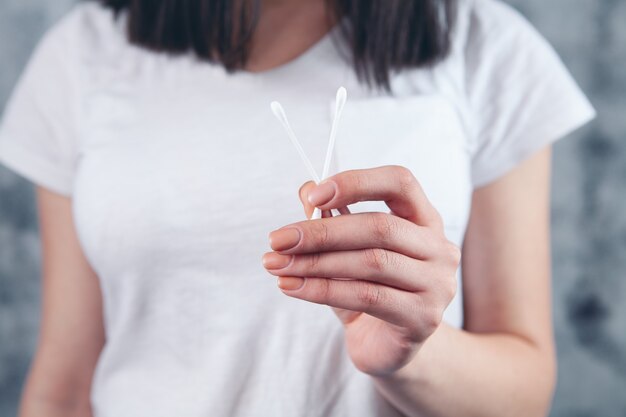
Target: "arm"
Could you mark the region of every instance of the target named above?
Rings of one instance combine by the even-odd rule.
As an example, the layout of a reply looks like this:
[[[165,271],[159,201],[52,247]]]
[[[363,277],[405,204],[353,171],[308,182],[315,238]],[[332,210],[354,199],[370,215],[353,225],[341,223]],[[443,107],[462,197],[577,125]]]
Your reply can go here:
[[[465,315],[464,330],[458,330],[442,324],[427,341],[409,364],[389,377],[375,379],[378,388],[397,408],[409,415],[446,416],[542,416],[548,413],[555,382],[555,365],[550,300],[549,206],[550,148],[542,151],[499,180],[474,192],[472,211],[463,248],[462,262]]]
[[[43,274],[42,316],[38,346],[27,380],[21,402],[20,417],[43,416],[84,417],[91,416],[89,397],[91,380],[97,359],[104,343],[101,295],[96,275],[87,262],[79,245],[73,223],[70,199],[38,186],[37,194],[41,239],[43,248]]]
[[[308,215],[314,205],[325,211],[361,201],[385,201],[391,213],[359,213],[293,223],[269,233],[270,245],[274,251],[265,254],[262,261],[269,272],[278,276],[278,285],[285,295],[333,307],[344,326],[347,350],[356,367],[371,376],[380,392],[398,409],[410,416],[538,416],[547,413],[554,384],[555,372],[550,309],[550,277],[548,217],[549,149],[545,149],[494,183],[475,191],[463,254],[466,321],[464,330],[457,330],[441,323],[443,312],[454,296],[460,251],[445,235],[441,216],[428,200],[417,180],[409,169],[395,165],[341,172],[316,185],[310,181],[301,188],[300,196]]]

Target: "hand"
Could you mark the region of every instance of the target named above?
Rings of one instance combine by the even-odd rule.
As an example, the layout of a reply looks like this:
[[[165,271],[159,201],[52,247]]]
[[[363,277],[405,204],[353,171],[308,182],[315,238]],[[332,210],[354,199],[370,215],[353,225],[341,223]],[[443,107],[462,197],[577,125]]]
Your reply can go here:
[[[456,293],[456,272],[460,259],[460,249],[444,237],[442,218],[426,197],[410,170],[401,166],[389,165],[375,168],[343,171],[316,185],[311,180],[301,187],[299,193],[308,219],[315,205],[324,211],[324,218],[298,222],[280,228],[270,234],[270,246],[274,250],[263,255],[263,264],[271,274],[278,276],[278,285],[287,296],[331,306],[345,327],[347,349],[356,367],[365,373],[378,376],[391,374],[409,362],[426,340],[441,323],[443,312]],[[391,210],[387,213],[375,212],[346,214],[345,206],[356,202],[383,200]],[[342,208],[342,216],[332,217],[331,208]]]

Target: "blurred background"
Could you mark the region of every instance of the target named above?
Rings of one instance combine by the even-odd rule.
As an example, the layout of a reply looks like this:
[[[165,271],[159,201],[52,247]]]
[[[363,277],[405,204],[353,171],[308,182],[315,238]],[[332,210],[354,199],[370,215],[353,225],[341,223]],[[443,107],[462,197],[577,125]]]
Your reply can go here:
[[[553,229],[554,315],[558,347],[559,377],[552,417],[625,417],[626,411],[626,0],[506,0],[525,15],[554,46],[598,111],[597,119],[568,138],[556,143],[554,155],[553,200]],[[20,392],[36,342],[40,310],[40,251],[33,189],[29,183],[0,166],[0,416],[15,416]],[[1,0],[0,5],[0,115],[15,83],[35,45],[46,29],[72,6],[74,0]]]

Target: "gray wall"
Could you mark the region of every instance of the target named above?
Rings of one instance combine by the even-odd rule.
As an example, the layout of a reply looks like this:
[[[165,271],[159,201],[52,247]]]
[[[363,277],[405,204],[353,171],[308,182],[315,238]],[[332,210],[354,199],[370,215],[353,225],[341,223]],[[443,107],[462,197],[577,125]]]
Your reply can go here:
[[[626,0],[508,0],[525,14],[554,45],[599,112],[598,120],[556,145],[553,190],[554,310],[559,358],[559,382],[552,415],[556,417],[626,416],[626,283],[624,279],[626,262]],[[33,193],[30,185],[0,166],[0,416],[14,416],[19,393],[34,347],[39,319],[39,250]],[[18,75],[43,31],[72,4],[72,0],[3,0],[0,4],[0,113]]]

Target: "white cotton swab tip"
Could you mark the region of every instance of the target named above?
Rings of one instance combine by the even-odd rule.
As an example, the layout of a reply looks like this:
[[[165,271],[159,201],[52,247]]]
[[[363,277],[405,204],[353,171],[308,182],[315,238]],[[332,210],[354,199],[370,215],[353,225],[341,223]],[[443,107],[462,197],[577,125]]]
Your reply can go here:
[[[272,101],[270,104],[271,109],[276,118],[284,125],[288,125],[288,123],[285,112],[280,103],[276,101]]]
[[[295,134],[292,129],[289,123],[286,115],[282,107],[279,102],[273,101],[270,105],[272,111],[276,117],[283,126],[289,138],[296,149],[297,150],[309,173],[316,183],[320,183],[320,179],[312,164],[306,154]]]
[[[344,87],[340,87],[337,91],[336,96],[334,117],[332,122],[329,141],[326,154],[325,161],[321,178],[323,181],[328,175],[335,145],[337,132],[342,113],[347,99],[347,92]]]
[[[336,138],[339,121],[345,104],[347,99],[347,91],[344,87],[340,87],[336,92],[335,110],[331,128],[330,137],[323,168],[322,176],[319,177],[292,129],[283,108],[280,103],[276,101],[272,101],[270,105],[272,112],[284,128],[287,133],[289,138],[296,149],[315,183],[318,184],[327,177],[329,171]],[[310,219],[322,219],[322,213],[318,207],[315,207]],[[336,210],[339,215],[342,214]]]
[[[337,131],[339,123],[343,110],[345,104],[347,100],[347,90],[343,87],[341,87],[337,90],[335,104],[335,110],[331,128],[330,137],[328,145],[321,179],[323,180],[327,178],[329,171],[336,139]],[[321,218],[321,211],[316,207],[311,218],[316,219]]]
[[[336,96],[336,115],[340,109],[342,110],[347,100],[347,92],[346,88],[342,86],[338,90]]]

